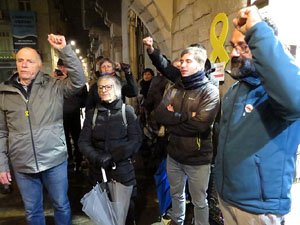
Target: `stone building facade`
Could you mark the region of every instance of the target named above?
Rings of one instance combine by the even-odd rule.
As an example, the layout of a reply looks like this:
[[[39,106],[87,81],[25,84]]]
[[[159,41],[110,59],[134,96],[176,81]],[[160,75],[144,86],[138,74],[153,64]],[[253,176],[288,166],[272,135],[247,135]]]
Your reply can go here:
[[[217,14],[224,13],[227,15],[229,23],[229,28],[225,43],[223,44],[229,43],[233,27],[232,20],[240,9],[248,5],[250,1],[242,0],[168,0],[161,1],[157,0],[122,0],[127,3],[129,8],[133,10],[142,21],[149,31],[154,40],[156,41],[160,49],[168,58],[173,59],[179,57],[182,50],[192,43],[200,43],[204,44],[208,51],[208,55],[209,57],[213,49],[210,42],[210,29],[212,22]],[[220,86],[221,93],[228,89],[234,81],[226,74],[224,84]],[[218,23],[215,28],[217,36],[221,33],[223,27],[222,23]]]

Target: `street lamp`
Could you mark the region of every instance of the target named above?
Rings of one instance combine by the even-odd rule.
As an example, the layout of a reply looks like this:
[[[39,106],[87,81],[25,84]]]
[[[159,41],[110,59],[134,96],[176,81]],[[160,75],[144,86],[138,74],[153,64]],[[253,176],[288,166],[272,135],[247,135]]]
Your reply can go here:
[[[84,58],[81,56],[79,56],[79,59],[82,60]]]
[[[74,51],[78,54],[81,52],[79,51],[81,50],[77,49]]]
[[[73,40],[70,41],[71,46],[75,46],[75,41]]]

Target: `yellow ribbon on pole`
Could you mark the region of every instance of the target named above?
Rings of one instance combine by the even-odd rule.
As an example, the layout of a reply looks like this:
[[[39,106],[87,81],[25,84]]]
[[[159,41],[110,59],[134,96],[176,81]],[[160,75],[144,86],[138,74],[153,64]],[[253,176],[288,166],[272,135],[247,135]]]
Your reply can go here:
[[[225,62],[225,66],[226,65],[230,58],[225,50],[224,45],[228,32],[228,19],[225,13],[219,13],[214,19],[211,25],[210,30],[210,41],[213,48],[213,50],[211,54],[209,59],[215,63],[218,57],[220,62]],[[221,33],[219,37],[218,39],[215,31],[216,25],[218,22],[222,22],[223,24]]]

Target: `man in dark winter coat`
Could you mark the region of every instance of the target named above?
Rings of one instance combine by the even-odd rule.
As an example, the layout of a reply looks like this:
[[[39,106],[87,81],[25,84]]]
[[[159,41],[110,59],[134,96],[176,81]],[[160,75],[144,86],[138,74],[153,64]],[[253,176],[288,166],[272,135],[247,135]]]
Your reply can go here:
[[[81,114],[80,109],[85,107],[86,98],[88,93],[86,85],[76,93],[70,97],[64,98],[63,113],[63,117],[64,129],[66,138],[66,142],[68,151],[68,166],[74,167],[72,166],[75,161],[75,171],[79,172],[82,159],[82,155],[79,149],[78,145],[78,141],[81,129],[81,119],[80,121]],[[68,72],[61,58],[57,61],[57,66],[60,71],[56,70],[53,74],[54,77],[61,80],[68,78]],[[74,156],[73,153],[73,149],[70,136],[72,137],[74,149]]]
[[[172,208],[170,212],[170,216],[172,220],[171,224],[176,224],[183,225],[185,217],[185,191],[186,177],[188,177],[189,189],[194,207],[195,225],[208,225],[208,208],[206,196],[210,172],[210,165],[212,158],[211,127],[218,110],[219,100],[219,92],[217,88],[211,84],[205,75],[204,68],[204,64],[207,58],[205,50],[194,47],[189,47],[181,53],[180,67],[181,79],[176,82],[175,86],[169,89],[159,106],[155,109],[156,120],[160,123],[166,125],[169,135],[169,141],[167,149],[168,154],[167,159],[167,171],[172,199]]]
[[[109,58],[102,58],[97,65],[99,64],[99,70],[95,73],[98,77],[107,75],[111,75],[117,77],[121,83],[122,87],[122,99],[124,103],[125,101],[125,97],[136,97],[138,94],[138,88],[135,81],[132,73],[130,67],[130,65],[122,63],[120,65],[122,71],[124,71],[125,75],[126,81],[123,81],[120,77],[116,75],[116,64]],[[98,94],[97,83],[93,84],[89,91],[89,92],[86,104],[86,110],[93,109],[97,104],[100,100],[100,98]]]
[[[290,191],[294,177],[296,153],[300,140],[299,132],[300,128],[300,75],[300,70],[291,55],[287,53],[284,47],[276,37],[272,29],[262,20],[256,7],[250,7],[241,10],[233,22],[236,28],[233,32],[231,42],[229,46],[231,54],[231,76],[239,81],[231,87],[225,95],[223,99],[218,150],[216,161],[216,185],[220,201],[220,205],[226,225],[251,224],[265,224],[276,225],[281,224],[284,215],[290,211],[291,203]]]

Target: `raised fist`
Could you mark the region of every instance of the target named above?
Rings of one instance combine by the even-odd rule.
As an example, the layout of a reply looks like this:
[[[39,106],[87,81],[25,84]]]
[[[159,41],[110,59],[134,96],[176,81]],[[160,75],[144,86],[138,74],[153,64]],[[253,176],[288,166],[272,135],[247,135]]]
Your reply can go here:
[[[129,64],[121,63],[120,62],[121,70],[124,71],[126,73],[130,73],[131,68]]]

